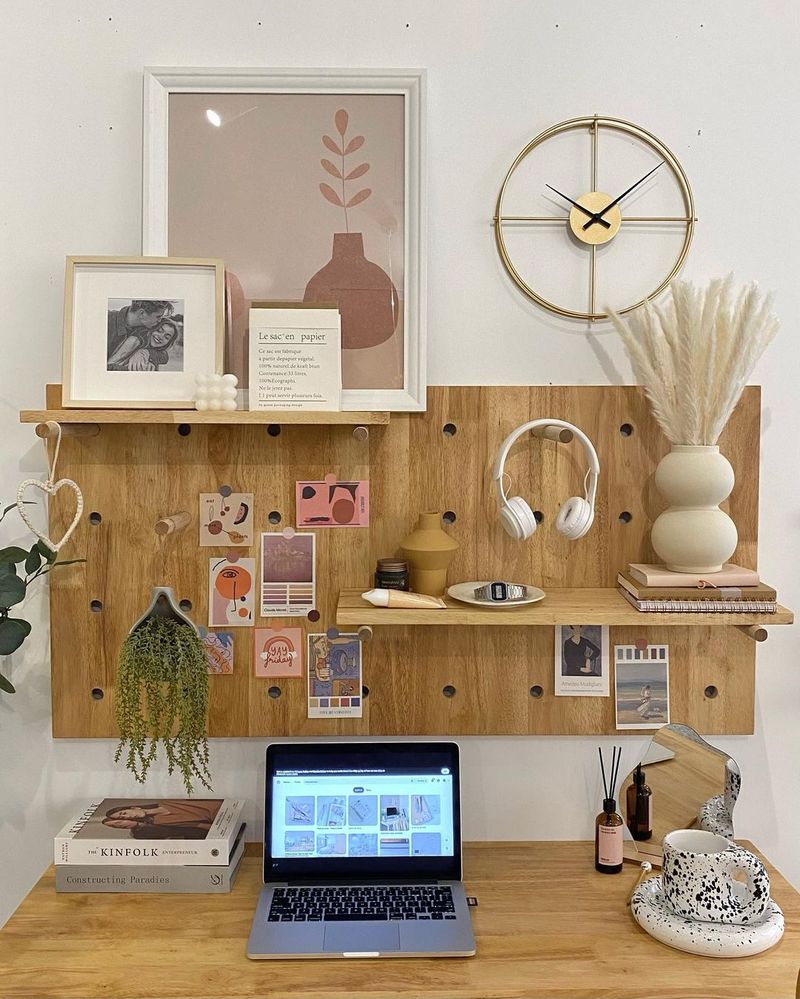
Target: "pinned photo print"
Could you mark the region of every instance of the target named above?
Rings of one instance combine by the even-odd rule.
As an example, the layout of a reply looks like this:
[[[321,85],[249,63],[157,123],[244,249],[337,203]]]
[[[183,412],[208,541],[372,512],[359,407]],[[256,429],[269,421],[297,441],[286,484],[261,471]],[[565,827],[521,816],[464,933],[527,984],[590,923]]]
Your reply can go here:
[[[206,632],[201,639],[206,655],[208,670],[209,674],[233,674],[233,653],[234,649],[233,634],[226,632]]]
[[[292,532],[265,532],[261,535],[262,549],[261,586],[261,616],[304,616],[315,607],[315,535],[311,533],[296,533]]]
[[[254,633],[254,676],[266,678],[287,678],[303,676],[303,631],[299,628],[255,628]]]
[[[298,528],[365,527],[369,525],[369,480],[347,481],[340,481],[331,475],[322,481],[296,481],[296,519]]]
[[[669,647],[665,645],[649,645],[642,647],[634,645],[616,645],[615,651],[616,728],[620,730],[629,729],[639,729],[656,730],[670,722],[669,691]]]
[[[307,634],[308,654],[307,658],[308,678],[308,718],[345,717],[362,718],[361,642],[356,634],[343,634],[331,639],[327,634]]]

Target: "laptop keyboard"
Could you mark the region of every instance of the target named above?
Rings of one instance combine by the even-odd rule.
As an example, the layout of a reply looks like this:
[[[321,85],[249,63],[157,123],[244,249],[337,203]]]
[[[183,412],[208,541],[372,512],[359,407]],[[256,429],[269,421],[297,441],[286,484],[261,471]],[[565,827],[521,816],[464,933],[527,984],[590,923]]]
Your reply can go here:
[[[456,920],[451,888],[447,886],[411,886],[347,886],[325,887],[291,887],[274,889],[268,918],[270,922],[428,920]]]

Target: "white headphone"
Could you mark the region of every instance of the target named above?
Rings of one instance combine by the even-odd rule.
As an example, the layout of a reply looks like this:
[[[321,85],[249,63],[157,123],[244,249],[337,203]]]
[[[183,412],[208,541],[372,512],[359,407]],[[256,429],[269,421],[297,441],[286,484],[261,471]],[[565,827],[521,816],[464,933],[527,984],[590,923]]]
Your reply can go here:
[[[524,434],[539,427],[551,426],[570,430],[582,444],[588,463],[588,468],[585,478],[585,498],[572,496],[561,506],[556,521],[556,529],[569,540],[577,540],[588,532],[594,520],[594,506],[600,469],[598,456],[591,441],[580,429],[564,421],[548,418],[535,420],[524,424],[511,433],[504,441],[494,467],[493,478],[496,483],[500,505],[500,520],[506,532],[515,540],[526,540],[534,534],[537,524],[533,511],[525,500],[518,496],[508,498],[503,487],[504,465],[513,444]]]

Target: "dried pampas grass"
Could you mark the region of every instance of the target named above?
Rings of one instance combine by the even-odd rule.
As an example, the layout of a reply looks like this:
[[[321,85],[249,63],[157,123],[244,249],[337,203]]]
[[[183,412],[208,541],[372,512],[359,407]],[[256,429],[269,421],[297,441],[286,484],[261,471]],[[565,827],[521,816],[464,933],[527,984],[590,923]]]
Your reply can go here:
[[[703,289],[683,281],[673,281],[669,289],[669,299],[662,304],[647,303],[626,321],[611,310],[607,311],[624,344],[638,382],[642,385],[658,422],[668,439],[674,444],[707,445],[716,444],[759,358],[778,330],[779,321],[772,311],[773,293],[763,294],[755,282],[740,289],[734,288],[734,278],[732,274],[723,279],[716,279]]]

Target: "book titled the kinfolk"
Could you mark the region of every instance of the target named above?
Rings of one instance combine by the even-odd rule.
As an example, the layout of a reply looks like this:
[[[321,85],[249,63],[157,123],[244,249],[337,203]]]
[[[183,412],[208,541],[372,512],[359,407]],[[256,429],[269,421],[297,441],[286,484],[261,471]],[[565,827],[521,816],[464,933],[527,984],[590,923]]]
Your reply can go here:
[[[229,866],[245,802],[241,799],[201,799],[108,798],[88,804],[55,838],[55,865],[85,864],[94,865],[196,865]]]
[[[146,867],[114,864],[107,866],[69,864],[56,866],[55,871],[56,892],[74,893],[227,893],[231,891],[242,862],[245,848],[244,835],[241,834],[233,851],[231,862],[228,866],[194,865],[190,864]]]

